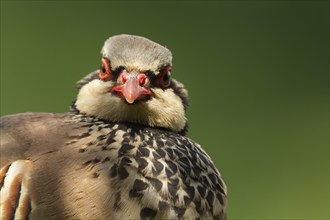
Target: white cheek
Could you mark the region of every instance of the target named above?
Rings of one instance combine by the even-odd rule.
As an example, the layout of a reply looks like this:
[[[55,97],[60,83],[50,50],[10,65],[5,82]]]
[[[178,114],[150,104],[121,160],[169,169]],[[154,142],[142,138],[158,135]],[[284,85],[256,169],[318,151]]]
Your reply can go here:
[[[157,127],[160,123],[164,127],[169,128],[174,131],[178,132],[185,126],[186,120],[184,107],[180,98],[174,93],[172,89],[163,90],[161,89],[153,89],[154,95],[155,93],[155,98],[151,100],[148,104],[149,109],[150,113],[150,118]]]
[[[114,82],[104,82],[96,79],[83,86],[80,91],[77,98],[76,105],[77,109],[82,113],[87,115],[94,116],[101,119],[110,120],[116,122],[125,122],[125,121],[147,125],[151,127],[164,127],[176,132],[180,131],[184,128],[186,121],[184,108],[182,102],[178,96],[174,93],[172,89],[163,90],[161,89],[152,89],[154,96],[149,101],[137,103],[133,105],[129,105],[120,98],[112,94],[110,90],[114,87]]]
[[[83,87],[80,90],[78,95],[76,105],[80,112],[89,115],[97,116],[97,117],[106,115],[108,111],[115,107],[115,103],[121,101],[118,97],[111,95],[110,91],[113,86],[113,82],[105,82],[95,79]]]

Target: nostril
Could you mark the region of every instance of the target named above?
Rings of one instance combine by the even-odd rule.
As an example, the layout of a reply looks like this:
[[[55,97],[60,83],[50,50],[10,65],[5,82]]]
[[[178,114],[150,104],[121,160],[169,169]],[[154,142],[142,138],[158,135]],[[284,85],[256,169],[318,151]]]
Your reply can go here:
[[[127,76],[124,74],[122,74],[122,81],[124,84],[127,80]]]

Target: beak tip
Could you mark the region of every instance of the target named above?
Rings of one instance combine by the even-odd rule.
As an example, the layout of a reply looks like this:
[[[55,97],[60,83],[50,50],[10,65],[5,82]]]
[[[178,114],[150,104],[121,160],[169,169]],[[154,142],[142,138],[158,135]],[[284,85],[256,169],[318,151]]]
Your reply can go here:
[[[132,99],[126,98],[126,102],[130,104],[133,104],[135,100],[136,99],[130,98]]]

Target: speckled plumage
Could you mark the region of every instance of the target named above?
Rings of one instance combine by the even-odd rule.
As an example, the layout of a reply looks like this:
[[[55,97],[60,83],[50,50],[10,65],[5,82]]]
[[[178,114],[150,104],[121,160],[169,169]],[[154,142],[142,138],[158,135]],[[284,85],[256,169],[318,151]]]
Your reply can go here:
[[[186,124],[180,128],[162,126],[161,120],[155,125],[149,123],[146,119],[143,123],[113,120],[109,118],[101,118],[81,112],[75,101],[70,112],[62,114],[42,113],[28,113],[2,117],[0,126],[1,130],[1,155],[0,190],[1,200],[0,213],[1,219],[38,219],[42,218],[47,219],[226,219],[227,196],[226,187],[217,169],[209,157],[199,145],[185,136],[187,128]],[[187,109],[186,93],[182,84],[173,80],[167,91],[180,97],[176,102],[181,103],[183,110]],[[97,70],[77,83],[78,90],[87,85],[92,89],[93,81],[97,80]],[[148,113],[148,106],[162,94],[130,106],[141,108],[146,106],[146,117],[153,117],[154,113]],[[105,86],[113,87],[113,83],[106,82]],[[121,103],[122,99],[114,97],[111,101],[116,100]],[[156,48],[157,53],[162,53],[161,48]],[[121,109],[128,104],[118,104]],[[183,114],[178,120],[186,120]],[[164,105],[165,110],[172,106]],[[162,92],[156,88],[152,91]]]

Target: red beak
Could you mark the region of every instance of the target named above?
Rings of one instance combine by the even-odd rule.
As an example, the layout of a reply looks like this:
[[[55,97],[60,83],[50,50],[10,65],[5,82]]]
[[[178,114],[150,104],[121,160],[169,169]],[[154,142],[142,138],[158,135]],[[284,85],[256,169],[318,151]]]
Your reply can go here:
[[[116,92],[120,95],[124,97],[126,101],[130,104],[134,103],[134,101],[144,99],[148,96],[152,95],[151,91],[145,88],[144,86],[146,77],[145,74],[140,74],[123,72],[119,77],[118,80],[119,83],[123,83],[125,84],[115,86],[111,91]]]

